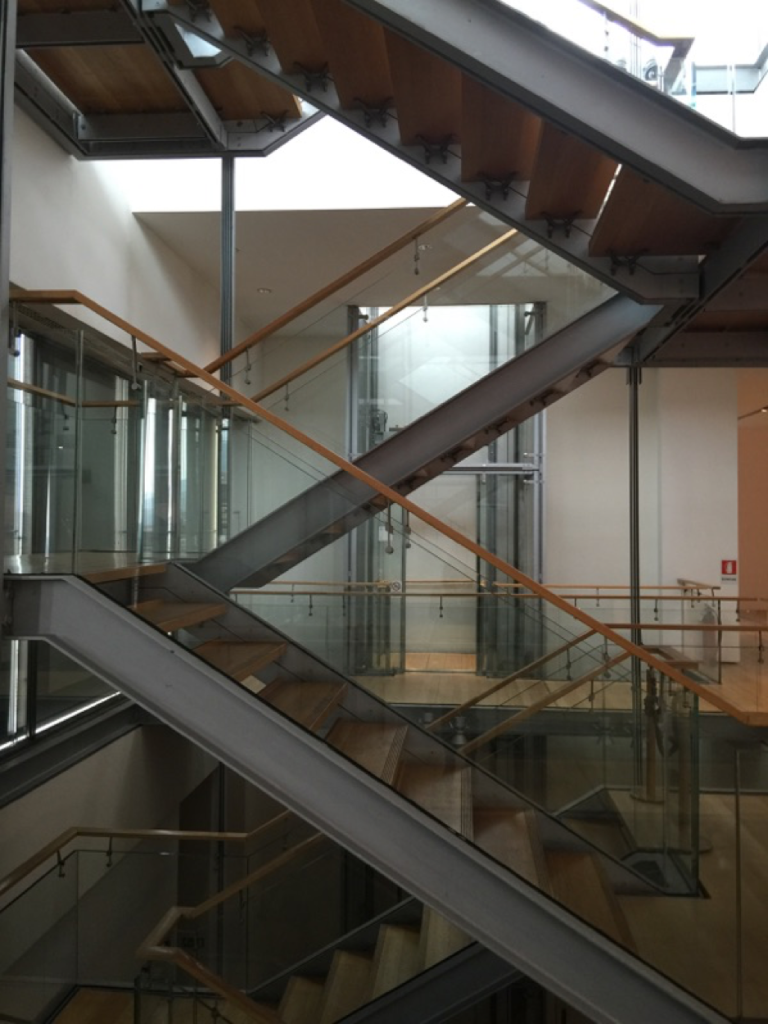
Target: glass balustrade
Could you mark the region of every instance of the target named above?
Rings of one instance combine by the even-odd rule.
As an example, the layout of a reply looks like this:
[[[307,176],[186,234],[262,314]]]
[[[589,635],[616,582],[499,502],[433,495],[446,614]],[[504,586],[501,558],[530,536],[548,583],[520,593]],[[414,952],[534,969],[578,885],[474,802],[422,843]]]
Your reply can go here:
[[[652,0],[624,0],[604,4],[601,0],[555,0],[544,5],[536,0],[502,0],[508,5],[641,81],[649,87],[694,110],[718,124],[742,136],[762,136],[767,96],[763,82],[766,74],[765,47],[768,37],[768,11],[748,0],[738,0],[726,14],[719,8],[693,4],[668,5],[663,8]]]

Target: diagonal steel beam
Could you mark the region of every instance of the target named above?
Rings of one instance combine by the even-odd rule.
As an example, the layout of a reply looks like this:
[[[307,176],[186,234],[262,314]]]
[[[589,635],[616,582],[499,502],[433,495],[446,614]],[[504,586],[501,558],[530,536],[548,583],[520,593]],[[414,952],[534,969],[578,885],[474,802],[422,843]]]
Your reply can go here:
[[[519,102],[638,171],[715,213],[768,211],[768,141],[742,140],[548,29],[496,0],[347,0],[353,6],[417,44],[437,54],[495,90]]]
[[[13,603],[12,637],[45,640],[126,693],[160,719],[446,917],[489,949],[599,1024],[647,1024],[648,1020],[676,1024],[726,1024],[726,1019],[483,852],[313,734],[220,673],[175,641],[75,577],[17,577],[8,577]],[[376,709],[387,718],[395,714],[383,705]]]
[[[676,302],[698,295],[698,260],[690,257],[643,257],[632,270],[615,266],[609,258],[591,257],[588,251],[593,221],[575,220],[569,238],[559,234],[551,238],[547,221],[528,221],[525,216],[527,183],[512,183],[506,196],[495,193],[489,194],[483,182],[465,182],[461,180],[460,146],[451,144],[446,150],[444,163],[436,159],[421,146],[404,146],[400,140],[396,119],[385,112],[381,119],[372,119],[365,111],[343,109],[330,79],[320,91],[301,74],[285,73],[273,52],[250,51],[244,40],[226,36],[214,18],[194,20],[183,6],[170,6],[163,0],[148,0],[149,9],[145,14],[159,32],[170,37],[174,23],[181,24],[271,80],[308,101],[381,147],[506,223],[522,230],[525,234],[587,272],[640,302]]]
[[[768,250],[768,216],[763,215],[744,219],[738,228],[727,238],[718,251],[709,256],[702,266],[700,295],[694,300],[664,313],[660,323],[654,324],[641,333],[620,362],[643,363],[654,357],[672,338],[689,325],[694,318],[707,307],[712,300],[744,273],[751,263]],[[766,302],[765,298],[761,308],[765,308]]]

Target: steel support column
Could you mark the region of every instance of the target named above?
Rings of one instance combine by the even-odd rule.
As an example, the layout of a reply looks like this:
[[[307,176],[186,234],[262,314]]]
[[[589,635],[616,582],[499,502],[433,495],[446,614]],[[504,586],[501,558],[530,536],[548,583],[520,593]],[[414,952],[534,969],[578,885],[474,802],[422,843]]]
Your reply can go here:
[[[16,31],[16,0],[6,0],[0,6],[0,331],[4,351],[8,342],[10,327],[9,289],[10,263],[11,166],[13,130],[14,78]],[[4,516],[7,504],[5,500],[6,472],[7,378],[7,358],[3,350],[0,375],[0,487],[2,491],[2,524],[5,528]],[[0,623],[5,621],[4,594],[0,594]]]
[[[642,372],[639,366],[633,366],[628,369],[629,403],[629,555],[630,601],[631,641],[639,646],[642,642],[642,632],[638,625],[641,620],[640,593],[640,530],[639,513],[640,501],[639,454],[639,388]],[[633,657],[631,661],[632,696],[634,740],[634,783],[638,791],[643,784],[642,741],[642,719],[643,711],[642,688],[642,667],[638,659]]]
[[[229,154],[221,158],[221,248],[220,271],[220,348],[222,356],[230,352],[234,344],[235,294],[236,228],[235,195],[235,157]],[[228,383],[231,378],[231,363],[226,363],[221,369],[221,379]]]

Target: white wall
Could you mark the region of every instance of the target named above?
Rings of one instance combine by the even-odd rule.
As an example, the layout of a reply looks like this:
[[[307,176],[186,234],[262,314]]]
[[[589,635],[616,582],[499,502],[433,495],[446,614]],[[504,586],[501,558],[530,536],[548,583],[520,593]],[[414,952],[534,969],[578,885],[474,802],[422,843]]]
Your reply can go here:
[[[679,576],[720,584],[720,560],[737,557],[738,524],[736,371],[728,370],[667,370],[645,371],[641,388],[641,571],[643,584],[674,584]],[[629,577],[629,486],[628,389],[623,371],[609,371],[554,405],[547,413],[547,455],[545,514],[545,580],[560,582],[626,584]]]
[[[219,313],[217,283],[203,280],[175,253],[134,217],[109,162],[82,162],[67,154],[17,108],[15,112],[13,155],[11,249],[11,280],[15,285],[30,289],[77,289],[140,328],[196,361],[208,362],[218,354]]]

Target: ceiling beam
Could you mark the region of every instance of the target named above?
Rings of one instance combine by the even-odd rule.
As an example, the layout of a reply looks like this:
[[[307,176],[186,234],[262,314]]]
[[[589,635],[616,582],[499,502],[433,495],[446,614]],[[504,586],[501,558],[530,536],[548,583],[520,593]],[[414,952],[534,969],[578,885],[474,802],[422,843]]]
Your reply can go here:
[[[16,44],[17,48],[95,45],[131,44],[142,41],[140,32],[131,18],[125,11],[117,8],[107,10],[20,14],[18,18]]]

